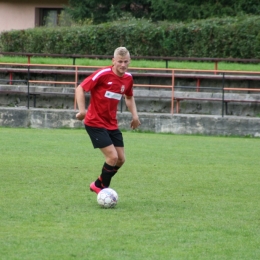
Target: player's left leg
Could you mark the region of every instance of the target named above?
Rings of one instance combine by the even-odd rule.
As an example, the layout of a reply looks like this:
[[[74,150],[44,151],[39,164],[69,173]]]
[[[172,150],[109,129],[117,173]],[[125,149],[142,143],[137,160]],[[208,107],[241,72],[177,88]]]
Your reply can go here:
[[[124,147],[116,147],[113,145],[100,149],[104,155],[105,157],[105,162],[102,169],[102,172],[96,184],[99,185],[99,181],[102,188],[109,187],[112,177],[116,174],[120,167],[124,164],[125,160],[125,156]]]
[[[122,167],[125,162],[125,156],[124,147],[115,147],[116,150],[118,155],[118,159],[116,165],[114,167],[112,178],[115,175],[120,168],[121,167]]]
[[[101,173],[99,177],[98,177],[96,181],[90,184],[90,189],[95,192],[98,193],[99,193],[101,189],[109,187],[111,180],[114,174],[114,168],[117,162],[118,158],[117,152],[113,144],[110,145],[106,147],[100,148],[100,150],[103,154],[105,158],[105,161],[102,167]]]
[[[118,129],[116,130],[110,131],[110,137],[112,141],[117,152],[117,161],[114,167],[113,174],[110,176],[112,177],[116,174],[120,167],[124,164],[125,160],[125,157],[124,144],[122,132]]]
[[[111,180],[114,174],[114,168],[116,165],[118,160],[118,156],[117,151],[114,146],[115,145],[111,145],[107,147],[105,147],[100,149],[103,154],[105,157],[105,162],[102,169],[100,177],[101,185],[102,189],[103,188],[109,187]]]
[[[105,157],[105,162],[102,169],[102,172],[96,184],[99,185],[99,181],[102,188],[111,186],[110,185],[111,179],[112,179],[119,169],[124,163],[125,161],[125,157],[124,146],[123,137],[121,132],[119,129],[115,129],[117,130],[108,131],[110,138],[113,143],[114,144],[107,147],[103,148],[100,149],[104,155]]]

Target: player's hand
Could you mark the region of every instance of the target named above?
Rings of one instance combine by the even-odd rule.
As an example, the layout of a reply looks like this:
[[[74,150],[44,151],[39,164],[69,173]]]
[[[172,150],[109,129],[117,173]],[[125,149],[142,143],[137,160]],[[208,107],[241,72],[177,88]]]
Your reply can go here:
[[[132,129],[136,129],[140,124],[141,126],[141,121],[140,123],[139,118],[133,118],[131,122],[131,127]]]
[[[81,121],[85,118],[86,112],[82,113],[83,112],[80,112],[76,114],[76,118]]]

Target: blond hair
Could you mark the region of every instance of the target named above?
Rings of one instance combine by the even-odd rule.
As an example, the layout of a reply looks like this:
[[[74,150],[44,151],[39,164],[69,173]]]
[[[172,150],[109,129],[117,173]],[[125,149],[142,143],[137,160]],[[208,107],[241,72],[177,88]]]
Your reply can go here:
[[[120,56],[126,56],[128,53],[130,57],[130,54],[128,50],[126,49],[128,48],[123,47],[119,47],[115,49],[114,54],[114,58],[119,55]]]

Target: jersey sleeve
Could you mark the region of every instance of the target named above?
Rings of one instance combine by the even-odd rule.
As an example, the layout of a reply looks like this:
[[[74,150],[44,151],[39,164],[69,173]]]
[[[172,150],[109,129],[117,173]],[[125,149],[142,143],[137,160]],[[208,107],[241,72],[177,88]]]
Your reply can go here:
[[[87,92],[92,90],[96,85],[100,83],[102,76],[106,74],[106,73],[111,71],[111,66],[109,67],[105,67],[107,68],[100,69],[95,72],[88,77],[80,84],[83,89]]]
[[[128,96],[133,96],[134,95],[133,92],[133,79],[131,75],[128,80],[128,88],[126,90],[125,95]]]
[[[85,91],[87,92],[92,90],[95,86],[97,84],[98,80],[93,80],[93,76],[94,77],[96,73],[93,73],[93,74],[84,79],[82,83],[80,84],[81,86],[84,90]]]

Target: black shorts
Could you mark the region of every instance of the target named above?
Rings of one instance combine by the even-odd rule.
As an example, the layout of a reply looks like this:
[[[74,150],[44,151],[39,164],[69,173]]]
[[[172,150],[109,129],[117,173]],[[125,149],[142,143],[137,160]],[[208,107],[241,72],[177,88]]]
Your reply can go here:
[[[85,125],[85,128],[90,137],[91,140],[94,148],[103,148],[108,146],[112,144],[116,147],[124,147],[123,137],[121,132],[119,129],[113,130],[108,130],[104,128],[100,128],[92,127]]]

